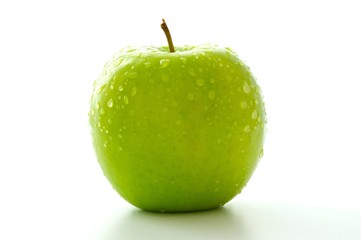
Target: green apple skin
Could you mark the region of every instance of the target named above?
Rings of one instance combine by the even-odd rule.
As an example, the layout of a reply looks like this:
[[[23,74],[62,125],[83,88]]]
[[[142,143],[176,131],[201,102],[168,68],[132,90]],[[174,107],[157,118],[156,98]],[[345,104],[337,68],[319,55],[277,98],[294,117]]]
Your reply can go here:
[[[263,152],[263,145],[265,130],[265,111],[260,89],[249,69],[231,49],[210,45],[176,47],[176,53],[169,53],[167,47],[152,47],[126,48],[118,52],[105,66],[102,74],[94,83],[93,93],[90,102],[91,107],[89,115],[94,148],[101,168],[115,190],[126,200],[135,206],[148,211],[171,212],[182,212],[206,210],[222,206],[240,193],[250,178]]]

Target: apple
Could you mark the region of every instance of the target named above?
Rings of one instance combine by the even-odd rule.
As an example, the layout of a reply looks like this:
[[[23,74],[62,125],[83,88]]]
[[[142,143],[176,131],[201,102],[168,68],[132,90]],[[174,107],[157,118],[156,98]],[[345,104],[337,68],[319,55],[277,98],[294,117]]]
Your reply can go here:
[[[197,46],[184,46],[174,47],[170,37],[169,31],[163,21],[162,27],[168,38],[169,47],[128,47],[121,50],[106,64],[100,77],[95,81],[90,103],[89,117],[93,143],[98,161],[106,177],[118,193],[127,201],[137,207],[148,211],[171,212],[182,212],[206,210],[222,206],[240,193],[250,178],[263,154],[263,146],[265,130],[265,110],[259,86],[249,69],[231,49],[208,44]]]

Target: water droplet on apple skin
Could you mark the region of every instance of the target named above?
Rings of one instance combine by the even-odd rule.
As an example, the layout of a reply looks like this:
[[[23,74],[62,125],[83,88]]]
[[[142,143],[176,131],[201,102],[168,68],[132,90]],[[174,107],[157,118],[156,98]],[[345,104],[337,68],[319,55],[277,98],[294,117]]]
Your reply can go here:
[[[250,133],[251,129],[249,125],[246,125],[243,130],[245,131],[243,132]]]
[[[103,91],[106,86],[106,84],[104,84],[100,86],[97,91],[97,94],[99,94]]]
[[[124,76],[129,79],[133,79],[137,78],[138,74],[137,72],[126,72],[125,71]]]
[[[180,59],[184,65],[185,64],[187,63],[187,59],[183,57],[181,57]]]
[[[161,59],[160,62],[160,68],[167,68],[169,66],[170,62],[170,60],[168,59]]]
[[[196,85],[199,86],[203,86],[205,84],[205,80],[201,78],[197,78],[199,79],[196,79]]]
[[[150,68],[152,64],[150,63],[152,62],[144,62],[144,66],[147,68]]]
[[[264,154],[264,149],[262,147],[259,153],[259,158],[262,158]]]
[[[137,88],[135,87],[132,88],[131,96],[132,96],[136,95],[137,91]]]
[[[195,77],[196,75],[195,71],[191,68],[187,69],[187,71],[191,76]]]
[[[214,90],[210,90],[208,93],[209,100],[210,99],[214,99],[216,94],[215,95],[215,91]]]
[[[248,105],[246,101],[241,101],[240,106],[242,109],[246,109]]]
[[[251,89],[250,90],[250,86],[246,83],[244,83],[243,87],[243,91],[247,94],[249,94]]]
[[[252,113],[252,119],[255,120],[257,119],[258,115],[257,111],[255,109]]]
[[[194,97],[193,93],[189,93],[188,92],[187,97],[189,100],[193,100],[194,98]]]
[[[126,95],[123,97],[123,101],[126,106],[129,102],[129,100],[127,96]]]
[[[113,100],[111,97],[107,103],[107,106],[110,108],[114,107],[113,106]]]
[[[114,67],[118,67],[122,62],[124,60],[120,58],[116,60],[115,60],[113,64]]]

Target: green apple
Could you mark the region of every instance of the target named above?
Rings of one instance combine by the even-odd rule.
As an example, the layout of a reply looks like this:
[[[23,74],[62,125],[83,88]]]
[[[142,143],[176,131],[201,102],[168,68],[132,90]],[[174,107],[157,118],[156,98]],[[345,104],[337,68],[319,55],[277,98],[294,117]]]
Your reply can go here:
[[[94,82],[94,88],[90,103],[91,107],[89,115],[94,148],[101,168],[115,190],[128,202],[144,210],[166,212],[180,212],[205,210],[222,206],[240,193],[250,178],[263,152],[263,144],[265,129],[265,110],[259,87],[249,69],[231,49],[206,44],[198,46],[184,46],[176,47],[174,52],[170,52],[168,47],[129,47],[121,50],[105,65],[102,75]]]

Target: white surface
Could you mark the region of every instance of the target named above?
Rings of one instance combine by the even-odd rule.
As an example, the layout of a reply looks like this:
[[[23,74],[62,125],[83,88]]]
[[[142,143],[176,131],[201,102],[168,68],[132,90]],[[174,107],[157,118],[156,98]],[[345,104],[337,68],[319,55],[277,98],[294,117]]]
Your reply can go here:
[[[360,187],[361,177],[360,128],[361,78],[360,64],[361,48],[359,1],[182,1],[175,3],[168,1],[27,1],[0,1],[0,211],[0,239],[245,239],[361,239],[361,198]],[[165,45],[165,37],[159,26],[162,17],[167,20],[176,45],[210,42],[230,46],[249,64],[263,90],[269,123],[264,156],[257,170],[244,192],[221,210],[202,213],[178,215],[161,215],[137,211],[118,197],[102,175],[92,150],[87,121],[88,101],[93,81],[109,57],[118,49],[127,45]]]

